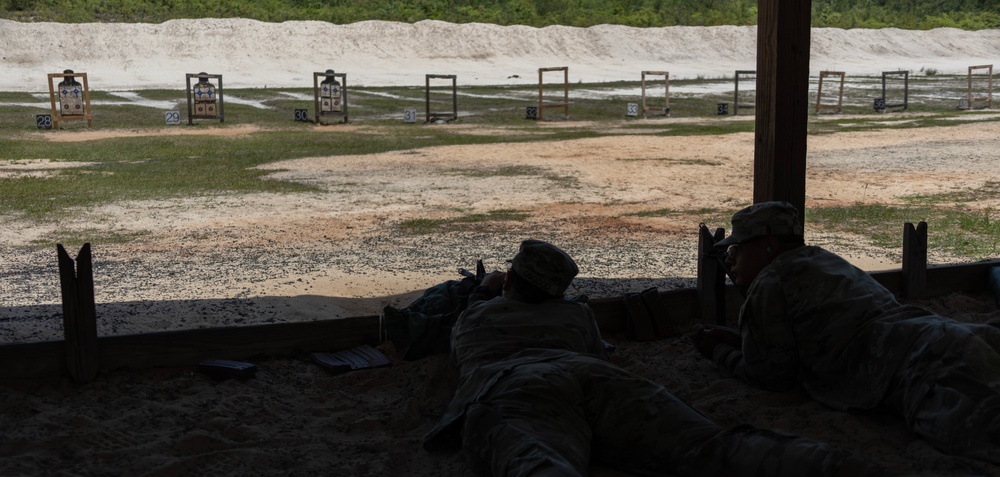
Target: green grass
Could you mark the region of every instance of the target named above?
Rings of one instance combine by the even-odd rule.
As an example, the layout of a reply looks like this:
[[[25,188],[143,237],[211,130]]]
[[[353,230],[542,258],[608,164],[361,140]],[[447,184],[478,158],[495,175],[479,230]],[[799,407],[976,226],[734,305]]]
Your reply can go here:
[[[928,247],[940,249],[975,260],[994,258],[1000,253],[1000,214],[990,210],[982,211],[959,208],[925,206],[903,206],[899,207],[876,204],[852,205],[854,206],[814,208],[806,211],[806,222],[818,225],[825,229],[869,237],[875,246],[899,249],[902,245],[902,224],[907,222],[915,225],[922,221],[928,223]]]
[[[523,221],[530,217],[529,213],[508,209],[499,209],[483,213],[474,213],[446,219],[413,219],[400,222],[399,227],[406,232],[412,234],[425,234],[445,232],[456,229],[464,225],[501,221]]]
[[[38,250],[52,249],[58,244],[63,244],[68,249],[76,249],[87,243],[98,243],[102,245],[131,243],[140,238],[149,236],[150,232],[133,232],[111,231],[93,228],[87,228],[78,230],[60,230],[49,237],[36,239],[31,241],[31,246]]]
[[[513,166],[504,166],[496,168],[476,169],[451,169],[444,171],[444,173],[476,178],[503,177],[530,176],[537,176],[549,181],[557,186],[571,188],[580,185],[578,180],[575,176],[554,173],[543,167],[523,165],[517,165]]]

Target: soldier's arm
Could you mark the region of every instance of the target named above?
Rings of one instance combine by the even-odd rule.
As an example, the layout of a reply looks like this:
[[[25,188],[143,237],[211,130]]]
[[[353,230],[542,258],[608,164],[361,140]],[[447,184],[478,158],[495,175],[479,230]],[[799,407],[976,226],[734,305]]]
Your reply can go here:
[[[727,344],[721,344],[713,351],[713,359],[724,373],[738,378],[756,387],[774,391],[782,391],[790,389],[798,383],[800,366],[797,347],[793,331],[780,296],[763,294],[748,301],[741,318],[742,350]]]

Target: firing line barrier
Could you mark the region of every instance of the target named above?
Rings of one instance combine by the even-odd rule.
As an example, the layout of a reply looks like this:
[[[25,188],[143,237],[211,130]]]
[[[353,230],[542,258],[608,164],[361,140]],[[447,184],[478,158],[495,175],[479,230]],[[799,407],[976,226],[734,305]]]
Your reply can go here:
[[[377,344],[385,339],[385,330],[380,316],[363,316],[302,322],[214,328],[100,337],[97,332],[90,244],[85,244],[74,262],[61,246],[57,246],[63,298],[64,340],[0,345],[0,380],[69,374],[75,382],[82,383],[94,379],[98,372],[124,368],[176,367],[194,366],[205,359],[246,359],[264,356],[281,356],[318,351],[338,351],[364,344]],[[699,227],[697,287],[654,292],[656,300],[669,316],[649,316],[651,330],[666,322],[677,333],[676,324],[685,321],[692,325],[703,323],[733,324],[742,302],[742,296],[736,287],[725,283],[726,274],[714,244],[726,235],[721,227],[713,233],[702,223]],[[905,223],[904,228],[902,269],[869,273],[891,291],[909,298],[922,298],[960,291],[982,291],[990,289],[990,273],[997,273],[1000,260],[927,267],[927,225]],[[645,339],[637,335],[629,299],[635,297],[628,295],[589,301],[600,328],[606,332],[626,331],[633,339]],[[655,339],[663,335],[647,333],[646,339]]]

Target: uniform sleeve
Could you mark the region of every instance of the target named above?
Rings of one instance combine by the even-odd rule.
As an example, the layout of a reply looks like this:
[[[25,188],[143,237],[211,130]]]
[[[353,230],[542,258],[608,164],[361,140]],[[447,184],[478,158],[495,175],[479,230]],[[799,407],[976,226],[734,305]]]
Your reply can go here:
[[[738,378],[753,386],[773,391],[785,391],[798,384],[800,363],[791,319],[786,312],[785,299],[780,283],[763,281],[752,286],[740,316],[740,326],[742,338],[742,351],[726,345],[718,345],[713,353],[713,359],[724,373]]]

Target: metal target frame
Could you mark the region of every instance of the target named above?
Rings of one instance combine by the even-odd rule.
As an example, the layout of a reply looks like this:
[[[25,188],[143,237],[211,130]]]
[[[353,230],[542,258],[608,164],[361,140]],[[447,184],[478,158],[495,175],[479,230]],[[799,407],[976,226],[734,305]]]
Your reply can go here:
[[[647,113],[654,111],[661,111],[663,116],[670,116],[669,72],[665,71],[641,71],[641,111],[643,119],[647,118]],[[662,107],[655,106],[651,106],[647,103],[646,86],[646,76],[663,76],[664,92],[664,103]]]
[[[561,107],[564,111],[564,119],[569,119],[568,71],[568,67],[547,67],[545,68],[539,68],[538,72],[539,78],[539,94],[537,116],[538,121],[544,120],[544,110],[548,108],[556,108]],[[556,71],[563,71],[563,78],[564,94],[562,103],[554,103],[544,104],[544,89],[543,74],[547,72],[553,72]]]
[[[820,71],[815,110],[815,114],[818,114],[823,111],[831,111],[837,113],[842,113],[843,107],[843,94],[846,72],[834,71]],[[824,79],[828,76],[839,76],[840,80],[839,91],[836,104],[825,104],[822,102],[823,96],[823,91]]]
[[[222,74],[195,73],[197,74],[186,73],[186,91],[188,114],[188,124],[193,125],[193,119],[217,119],[221,122],[224,122],[224,104],[223,83]],[[217,114],[213,115],[195,115],[193,108],[193,93],[191,87],[191,78],[198,78],[213,79],[217,80],[218,84],[216,88],[217,102]]]
[[[982,109],[975,107],[976,102],[982,101],[986,103],[982,108],[992,108],[993,84],[993,64],[988,65],[968,66],[968,82],[967,109]],[[986,96],[973,97],[973,78],[975,70],[987,70],[986,74],[988,83]]]
[[[66,121],[83,120],[87,121],[87,126],[92,128],[93,115],[89,95],[89,85],[87,73],[65,72],[60,73],[48,73],[48,80],[53,126],[56,129],[60,129],[59,121]],[[57,106],[56,98],[58,94],[55,87],[54,78],[78,77],[82,79],[82,89],[84,110],[83,114],[65,115],[62,114],[62,108]],[[63,103],[59,101],[60,105]]]
[[[348,98],[346,73],[313,72],[314,94],[314,109],[315,113],[314,120],[315,124],[322,124],[321,118],[325,116],[338,116],[343,118],[342,123],[349,123],[348,108]],[[321,86],[320,77],[327,78],[331,76],[335,78],[340,78],[342,111],[322,111],[321,104]]]
[[[457,97],[457,75],[427,74],[425,76],[425,123],[429,123],[437,119],[443,118],[447,121],[453,121],[458,118]],[[452,108],[452,112],[433,112],[431,106],[431,79],[438,79],[451,80],[451,88]]]
[[[757,70],[736,70],[734,76],[734,101],[733,114],[734,116],[738,115],[741,107],[739,96],[739,92],[740,76],[754,76],[754,83],[755,87],[754,89],[756,92],[756,78]],[[745,102],[742,106],[743,109],[756,109],[756,105],[755,102],[747,104]]]
[[[876,110],[881,112],[890,109],[902,108],[902,112],[908,110],[908,84],[909,70],[904,71],[882,71],[882,82],[881,97],[882,107],[880,111],[877,107]],[[887,77],[901,75],[902,75],[903,85],[903,103],[888,103],[886,98],[887,96]]]

